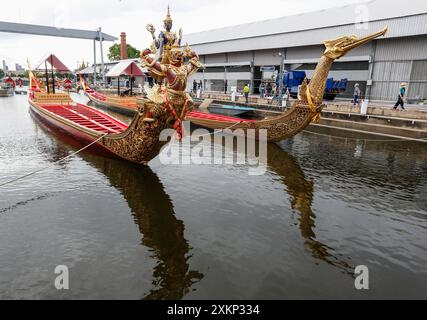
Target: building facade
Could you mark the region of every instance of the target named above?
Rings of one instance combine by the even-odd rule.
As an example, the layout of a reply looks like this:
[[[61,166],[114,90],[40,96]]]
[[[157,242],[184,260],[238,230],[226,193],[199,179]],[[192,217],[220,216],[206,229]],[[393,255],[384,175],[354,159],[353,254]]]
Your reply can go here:
[[[345,78],[349,81],[346,92],[341,96],[348,98],[352,96],[355,83],[359,83],[364,96],[372,100],[380,100],[389,101],[397,98],[400,83],[408,82],[408,95],[411,100],[427,100],[427,2],[423,0],[414,0],[405,8],[394,1],[376,0],[367,3],[303,14],[191,34],[184,39],[183,43],[188,42],[195,51],[199,53],[206,68],[189,79],[189,83],[202,80],[205,89],[212,91],[229,91],[232,86],[242,89],[245,83],[249,83],[254,93],[258,93],[258,88],[262,80],[271,80],[289,70],[301,70],[306,72],[309,79],[312,75],[317,62],[324,50],[323,41],[353,34],[363,36],[380,30],[388,25],[389,31],[385,37],[374,41],[351,52],[333,65],[329,76],[337,80]]]

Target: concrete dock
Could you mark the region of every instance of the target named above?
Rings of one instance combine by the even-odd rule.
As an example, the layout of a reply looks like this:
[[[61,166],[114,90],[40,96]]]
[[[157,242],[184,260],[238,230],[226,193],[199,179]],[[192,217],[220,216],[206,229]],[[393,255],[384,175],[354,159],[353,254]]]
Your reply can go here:
[[[382,103],[374,102],[370,104],[366,115],[361,114],[361,106],[354,106],[350,101],[336,101],[325,102],[326,106],[322,112],[321,120],[319,124],[312,124],[313,127],[321,127],[345,130],[382,136],[390,138],[417,140],[427,143],[427,106],[415,105],[408,105],[405,111],[393,110],[393,105],[390,103]],[[257,113],[261,116],[268,116],[283,112],[287,109],[279,106],[277,101],[273,101],[254,96],[249,97],[249,104],[244,104],[244,97],[236,97],[236,102],[231,102],[231,96],[226,94],[221,93],[205,92],[202,98],[209,99],[213,99],[214,103],[231,104],[250,106],[257,108]]]

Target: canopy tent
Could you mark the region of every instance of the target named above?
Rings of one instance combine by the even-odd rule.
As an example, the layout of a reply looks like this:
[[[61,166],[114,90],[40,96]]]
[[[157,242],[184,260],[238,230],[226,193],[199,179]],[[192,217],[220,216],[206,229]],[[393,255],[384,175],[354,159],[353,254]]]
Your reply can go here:
[[[38,65],[36,69],[38,70],[42,69],[43,70],[46,68],[41,68],[43,65],[44,63],[46,67],[46,62],[49,63],[52,68],[59,72],[71,72],[65,65],[65,64],[60,61],[54,54],[49,55],[46,59],[42,60],[40,64]]]
[[[51,54],[38,65],[36,69],[38,71],[43,70],[45,71],[46,83],[47,91],[49,95],[50,91],[49,84],[48,65],[47,64],[49,63],[51,67],[52,87],[52,93],[55,94],[55,82],[54,69],[58,72],[72,72],[53,54]],[[44,64],[44,68],[43,69],[39,68]]]
[[[134,60],[127,60],[126,61],[122,61],[120,62],[109,71],[106,75],[106,77],[114,78],[118,78],[118,95],[120,95],[120,76],[125,75],[130,77],[131,79],[130,84],[131,82],[131,95],[133,92],[133,78],[136,77],[144,77],[145,75],[143,71]]]
[[[4,82],[4,83],[9,85],[14,88],[16,87],[16,82],[10,77],[9,77],[5,79]]]
[[[145,76],[143,71],[134,60],[128,60],[126,61],[122,61],[120,62],[109,71],[106,75],[106,77],[120,77],[121,75],[125,75],[133,77],[143,77]]]

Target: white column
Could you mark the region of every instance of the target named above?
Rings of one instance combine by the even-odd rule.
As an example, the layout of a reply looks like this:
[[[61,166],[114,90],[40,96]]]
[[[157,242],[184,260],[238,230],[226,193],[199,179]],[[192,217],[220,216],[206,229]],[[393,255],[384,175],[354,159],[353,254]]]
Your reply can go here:
[[[102,30],[103,29],[99,28],[99,33],[101,57],[101,73],[104,85],[105,85],[105,70],[104,65],[103,48],[103,37]]]
[[[97,73],[96,70],[97,61],[96,60],[96,39],[94,39],[94,73],[93,71],[94,78],[94,82],[96,82]]]

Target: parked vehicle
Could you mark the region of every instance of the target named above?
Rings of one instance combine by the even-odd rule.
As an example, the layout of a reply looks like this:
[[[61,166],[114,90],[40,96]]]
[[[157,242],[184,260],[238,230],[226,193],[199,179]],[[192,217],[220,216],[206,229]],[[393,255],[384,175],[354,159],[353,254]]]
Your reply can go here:
[[[306,73],[307,72],[303,71],[292,70],[285,73],[283,77],[283,83],[284,93],[288,89],[290,93],[291,97],[296,98],[298,97],[299,86],[301,85],[306,77]],[[336,81],[332,78],[328,78],[326,83],[326,87],[324,97],[325,100],[334,100],[339,93],[345,92],[348,84],[348,79],[343,79]]]

